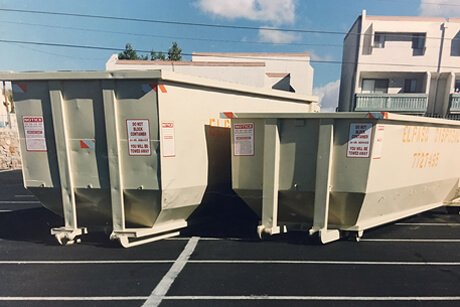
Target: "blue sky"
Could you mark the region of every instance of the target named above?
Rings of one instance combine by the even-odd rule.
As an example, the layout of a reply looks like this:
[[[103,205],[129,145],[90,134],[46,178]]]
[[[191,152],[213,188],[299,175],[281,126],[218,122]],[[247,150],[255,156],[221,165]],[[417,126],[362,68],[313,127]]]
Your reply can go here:
[[[340,64],[333,61],[341,61],[343,35],[361,13],[362,9],[366,9],[368,15],[404,15],[409,16],[424,15],[460,17],[459,0],[187,0],[140,0],[132,1],[110,0],[81,0],[77,1],[63,0],[0,0],[0,9],[9,9],[72,13],[194,23],[245,26],[254,29],[243,29],[210,27],[78,17],[7,11],[0,10],[0,70],[26,71],[35,70],[103,70],[106,60],[116,51],[92,49],[84,49],[6,42],[11,41],[66,44],[123,49],[128,41],[138,50],[167,51],[172,41],[177,41],[185,54],[196,52],[309,52],[312,56],[312,65],[315,69],[314,86],[319,96],[335,95],[340,75]],[[287,29],[318,30],[318,33],[261,31],[259,27],[271,27]],[[337,34],[320,33],[321,31],[341,32]],[[324,61],[333,63],[315,63],[315,61]]]

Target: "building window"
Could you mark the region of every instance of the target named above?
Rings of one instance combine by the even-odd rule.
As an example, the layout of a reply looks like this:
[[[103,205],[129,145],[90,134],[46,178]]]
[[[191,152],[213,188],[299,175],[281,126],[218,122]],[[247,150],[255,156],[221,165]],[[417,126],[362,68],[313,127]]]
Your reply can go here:
[[[412,48],[415,49],[421,49],[425,48],[425,41],[426,35],[423,33],[415,33],[413,34],[412,35]]]
[[[384,33],[375,33],[374,38],[373,47],[376,48],[384,48],[385,42],[385,37]]]
[[[455,93],[460,93],[460,80],[456,80],[455,83],[455,87],[454,89]]]
[[[388,93],[388,88],[389,80],[387,79],[363,79],[362,84],[362,93]]]
[[[404,86],[404,93],[416,93],[417,91],[417,80],[415,79],[405,79]]]
[[[426,37],[426,33],[410,33],[400,32],[396,33],[384,32],[375,32],[374,36],[373,45],[371,45],[375,48],[382,48],[391,47],[392,43],[396,43],[405,42],[410,43],[413,51],[413,55],[423,55],[425,52]],[[391,44],[390,45],[386,46],[387,44]]]
[[[424,33],[413,33],[412,36],[412,43],[413,55],[424,55],[425,50],[426,34]]]
[[[451,56],[460,56],[460,31],[452,38],[451,45]]]

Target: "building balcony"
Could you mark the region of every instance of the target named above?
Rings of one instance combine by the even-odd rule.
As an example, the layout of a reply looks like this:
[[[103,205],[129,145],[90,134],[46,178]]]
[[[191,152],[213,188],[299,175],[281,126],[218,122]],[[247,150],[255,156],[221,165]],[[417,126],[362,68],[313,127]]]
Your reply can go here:
[[[453,113],[460,113],[460,94],[456,93],[457,94],[451,94],[450,97],[450,112]]]
[[[355,105],[354,111],[387,111],[392,112],[415,113],[426,113],[428,102],[428,96],[425,94],[418,94],[406,93],[404,94],[356,94]]]

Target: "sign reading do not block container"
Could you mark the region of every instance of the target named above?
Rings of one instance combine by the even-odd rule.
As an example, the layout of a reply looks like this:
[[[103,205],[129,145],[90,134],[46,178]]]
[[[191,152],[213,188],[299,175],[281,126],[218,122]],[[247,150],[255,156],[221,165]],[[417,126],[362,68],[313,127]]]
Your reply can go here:
[[[127,122],[128,139],[129,155],[132,156],[151,156],[150,136],[149,121],[146,119],[128,119]]]
[[[349,137],[347,151],[347,157],[356,158],[369,158],[370,154],[371,145],[371,141],[372,123],[350,123]]]

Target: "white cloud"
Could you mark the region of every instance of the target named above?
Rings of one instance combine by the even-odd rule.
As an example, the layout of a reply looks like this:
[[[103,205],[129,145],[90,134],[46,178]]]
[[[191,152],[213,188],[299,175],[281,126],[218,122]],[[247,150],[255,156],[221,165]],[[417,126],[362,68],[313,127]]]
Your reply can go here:
[[[299,35],[298,35],[294,33],[281,31],[264,29],[260,29],[258,34],[259,38],[259,41],[263,42],[278,43],[291,43],[299,39]]]
[[[325,85],[321,87],[313,89],[314,95],[317,95],[319,99],[321,110],[321,112],[335,112],[336,108],[338,104],[339,89],[340,85],[340,80],[336,80]]]
[[[423,16],[430,16],[451,17],[455,17],[460,15],[460,4],[458,0],[432,0],[424,2],[426,3],[421,2],[419,8],[419,14]]]
[[[310,55],[312,61],[331,61],[335,59],[332,56],[328,55],[319,55],[317,54],[313,51],[308,51],[308,52]]]
[[[295,4],[296,0],[197,0],[195,3],[198,8],[204,12],[214,16],[230,19],[236,19],[240,18],[258,21],[270,22],[277,25],[282,24],[292,24],[295,20]]]

